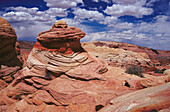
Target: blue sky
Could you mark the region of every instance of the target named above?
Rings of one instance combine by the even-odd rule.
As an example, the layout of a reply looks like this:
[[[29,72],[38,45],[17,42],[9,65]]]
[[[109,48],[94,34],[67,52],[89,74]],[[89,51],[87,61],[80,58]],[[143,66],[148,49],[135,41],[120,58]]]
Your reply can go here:
[[[9,21],[15,30],[17,34],[19,40],[23,40],[36,41],[36,38],[39,33],[50,29],[53,23],[60,19],[66,21],[69,26],[75,26],[79,28],[84,31],[87,35],[80,41],[110,41],[125,42],[156,49],[166,50],[170,50],[170,27],[170,0],[0,0],[0,17],[2,17]]]

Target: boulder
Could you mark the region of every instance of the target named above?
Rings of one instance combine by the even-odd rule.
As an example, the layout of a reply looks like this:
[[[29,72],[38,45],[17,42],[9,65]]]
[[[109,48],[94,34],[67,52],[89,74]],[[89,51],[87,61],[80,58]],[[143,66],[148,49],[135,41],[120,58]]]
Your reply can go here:
[[[170,75],[170,69],[168,69],[164,71],[163,75]]]
[[[11,83],[14,78],[14,74],[20,69],[21,69],[22,65],[22,60],[19,55],[20,55],[19,44],[16,42],[17,38],[16,34],[13,28],[12,27],[5,19],[1,18],[0,19],[0,50],[0,79],[7,83]]]

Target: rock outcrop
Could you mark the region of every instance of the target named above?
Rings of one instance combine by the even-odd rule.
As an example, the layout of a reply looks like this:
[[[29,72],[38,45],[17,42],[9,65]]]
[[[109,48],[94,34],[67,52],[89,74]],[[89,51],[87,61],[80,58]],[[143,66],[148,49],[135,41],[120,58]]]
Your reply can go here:
[[[170,101],[169,103],[170,95],[170,83],[168,83],[166,84],[154,87],[144,89],[123,95],[119,97],[112,99],[108,105],[100,110],[99,112],[159,112],[169,112],[170,110],[169,105],[170,107]]]
[[[96,42],[84,42],[82,45],[83,48],[92,55],[94,54],[94,56],[101,58],[107,61],[107,63],[111,66],[116,67],[114,66],[121,67],[127,67],[132,65],[136,65],[142,67],[143,67],[144,71],[153,75],[159,76],[162,75],[163,71],[166,69],[170,69],[170,60],[169,62],[170,57],[170,53],[169,51],[165,51],[150,49],[151,48],[141,47],[136,45],[118,42],[115,42],[100,41]],[[34,45],[30,42],[24,42],[20,41],[19,43],[21,44],[21,54],[24,55],[23,59],[26,59],[33,46]],[[96,52],[96,50],[97,48],[100,53],[98,53]],[[107,50],[107,51],[105,54],[104,52]],[[108,56],[106,55],[109,54]],[[109,53],[110,51],[110,55]]]
[[[169,75],[170,75],[170,69],[168,69],[164,71],[163,75],[166,75],[164,76]]]
[[[102,74],[107,72],[108,69],[105,67],[103,62],[99,59],[97,59],[88,54],[81,46],[80,39],[84,37],[86,34],[79,29],[75,27],[69,27],[64,21],[59,21],[54,24],[52,28],[48,31],[43,32],[38,35],[37,40],[27,60],[26,65],[22,70],[18,72],[18,76],[16,78],[7,88],[3,89],[0,93],[0,105],[8,107],[8,111],[12,110],[15,111],[34,111],[32,109],[42,111],[48,110],[48,108],[54,108],[54,110],[76,111],[81,110],[85,112],[90,111],[95,111],[95,106],[101,104],[106,105],[108,101],[121,91],[120,94],[124,94],[122,93],[123,88],[125,91],[125,93],[131,91],[125,87],[121,88],[122,90],[119,90],[115,91],[115,85],[114,81],[109,81],[112,83],[108,83],[102,75]],[[102,96],[106,93],[105,97]]]
[[[83,43],[83,48],[87,50],[89,53],[90,54],[98,58],[100,58],[106,61],[109,66],[120,67],[125,68],[130,67],[135,65],[136,66],[142,67],[145,68],[149,68],[153,67],[153,64],[149,57],[146,53],[142,52],[138,52],[128,51],[123,49],[117,48],[111,48],[107,46],[95,46],[96,42],[92,42],[90,43]]]
[[[146,63],[149,64],[145,67],[143,68],[147,69],[144,71],[153,71],[155,69],[164,69],[162,68],[170,69],[170,65],[169,67],[170,61],[170,51],[157,50],[148,48],[135,45],[126,43],[118,42],[113,42],[109,41],[111,42],[101,41],[102,42],[97,41],[99,42],[94,42],[92,43],[96,46],[102,46],[100,47],[104,46],[115,49],[123,49],[127,51],[131,51],[137,53],[143,53],[148,56],[151,61],[151,63]]]
[[[14,78],[15,76],[14,74],[21,68],[22,64],[22,59],[20,59],[19,54],[20,56],[19,46],[17,42],[16,44],[17,37],[15,32],[11,25],[4,19],[2,18],[0,18],[0,50],[0,85],[1,83],[0,88],[1,89],[5,87],[4,84],[6,85],[11,82]]]

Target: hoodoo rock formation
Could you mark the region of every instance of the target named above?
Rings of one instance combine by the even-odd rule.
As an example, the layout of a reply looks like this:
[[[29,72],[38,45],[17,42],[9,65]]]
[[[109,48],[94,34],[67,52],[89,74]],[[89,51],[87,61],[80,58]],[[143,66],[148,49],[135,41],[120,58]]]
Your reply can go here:
[[[99,61],[94,59],[86,52],[84,50],[81,46],[80,41],[80,39],[84,37],[85,35],[86,34],[79,29],[75,27],[68,27],[66,23],[61,20],[54,24],[52,29],[48,31],[43,32],[38,35],[37,40],[38,42],[35,43],[34,47],[27,60],[27,64],[28,68],[37,67],[43,68],[45,71],[54,73],[58,76],[64,73],[71,77],[78,78],[84,80],[88,80],[96,78],[99,78],[100,75],[97,74],[103,73],[107,71],[107,68],[103,66],[103,64]]]
[[[11,83],[15,76],[14,74],[20,69],[22,65],[22,61],[19,56],[20,52],[19,49],[19,45],[20,44],[16,43],[17,37],[15,32],[11,25],[4,19],[2,18],[0,18],[0,90],[6,86],[7,86],[7,83]]]
[[[79,29],[75,27],[69,27],[65,22],[61,20],[54,24],[52,28],[48,31],[43,32],[38,35],[37,40],[27,60],[26,65],[22,70],[18,72],[18,76],[7,88],[3,89],[0,93],[0,104],[8,107],[8,111],[12,110],[15,111],[27,111],[31,112],[30,108],[31,109],[42,111],[48,110],[49,107],[54,108],[54,110],[60,110],[64,109],[66,111],[77,111],[80,109],[85,112],[90,111],[95,111],[95,105],[100,104],[106,105],[106,101],[107,103],[111,97],[115,96],[115,92],[113,90],[114,86],[107,85],[102,76],[103,73],[107,72],[107,68],[105,67],[103,62],[92,57],[82,48],[80,43],[80,39],[84,37],[86,34]],[[102,98],[102,94],[105,94],[105,91],[108,97],[106,98]]]

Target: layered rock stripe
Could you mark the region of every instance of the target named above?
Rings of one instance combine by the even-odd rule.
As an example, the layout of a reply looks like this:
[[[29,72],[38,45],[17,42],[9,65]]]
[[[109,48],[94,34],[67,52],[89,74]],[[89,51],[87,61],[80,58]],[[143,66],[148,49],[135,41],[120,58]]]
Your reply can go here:
[[[19,56],[20,54],[19,45],[20,44],[16,43],[17,37],[15,32],[11,25],[4,19],[2,18],[0,18],[0,85],[0,89],[4,88],[4,85],[8,86],[7,85],[7,83],[11,83],[15,76],[15,74],[20,68],[21,70],[22,64],[22,60]]]

